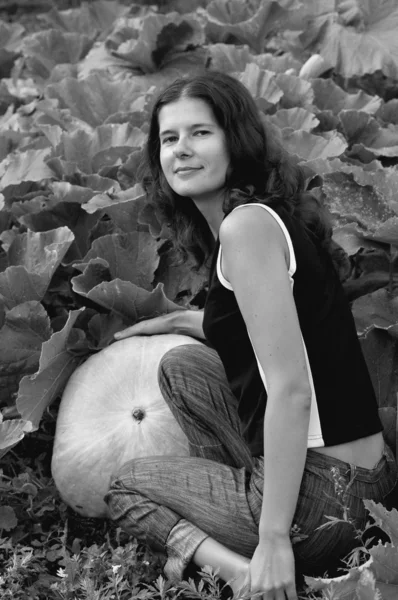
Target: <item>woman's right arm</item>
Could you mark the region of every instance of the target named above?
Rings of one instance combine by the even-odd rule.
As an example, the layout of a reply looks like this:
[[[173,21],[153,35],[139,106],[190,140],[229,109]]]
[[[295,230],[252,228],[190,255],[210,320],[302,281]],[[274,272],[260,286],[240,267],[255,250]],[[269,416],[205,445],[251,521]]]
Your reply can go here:
[[[119,340],[138,335],[154,335],[171,333],[185,335],[200,339],[206,339],[203,330],[203,310],[195,310],[181,309],[149,319],[144,320],[115,334],[115,339]]]

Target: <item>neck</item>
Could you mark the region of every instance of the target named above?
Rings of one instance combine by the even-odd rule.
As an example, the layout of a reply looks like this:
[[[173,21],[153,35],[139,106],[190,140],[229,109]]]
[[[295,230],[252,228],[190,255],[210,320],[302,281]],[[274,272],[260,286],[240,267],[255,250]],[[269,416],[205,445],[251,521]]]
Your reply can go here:
[[[217,239],[219,231],[224,215],[222,208],[224,198],[220,195],[218,198],[206,199],[199,199],[195,198],[194,201],[195,205],[202,214],[206,220],[213,235],[215,239]]]

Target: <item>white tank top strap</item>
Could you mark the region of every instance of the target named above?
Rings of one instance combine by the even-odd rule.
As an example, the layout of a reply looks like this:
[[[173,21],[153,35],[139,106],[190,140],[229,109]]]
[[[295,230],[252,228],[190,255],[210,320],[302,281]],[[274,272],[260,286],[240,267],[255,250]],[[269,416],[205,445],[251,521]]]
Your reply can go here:
[[[284,223],[278,214],[270,207],[260,203],[249,203],[241,205],[232,210],[237,210],[249,206],[260,206],[273,216],[281,228],[287,242],[289,253],[289,268],[288,273],[292,283],[293,283],[292,278],[297,268],[294,250],[290,235]],[[231,285],[223,275],[221,268],[221,264],[222,248],[220,243],[220,246],[217,261],[217,273],[219,280],[223,286],[232,291],[233,289]]]

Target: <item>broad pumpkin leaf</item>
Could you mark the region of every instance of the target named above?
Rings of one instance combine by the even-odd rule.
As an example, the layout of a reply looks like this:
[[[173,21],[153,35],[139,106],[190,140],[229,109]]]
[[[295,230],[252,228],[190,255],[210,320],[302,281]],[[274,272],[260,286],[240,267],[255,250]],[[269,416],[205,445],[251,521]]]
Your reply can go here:
[[[132,188],[118,194],[105,194],[94,196],[90,202],[82,207],[90,213],[101,210],[101,214],[105,213],[111,218],[113,222],[121,231],[126,232],[136,231],[141,228],[139,226],[138,218],[145,205],[145,196],[140,185],[138,184]]]
[[[375,524],[383,530],[390,538],[390,542],[398,549],[398,511],[394,508],[387,510],[381,503],[377,503],[371,500],[365,499],[363,503],[375,521]]]
[[[119,191],[119,183],[113,179],[96,174],[88,174],[84,173],[78,168],[77,164],[70,161],[65,161],[57,157],[47,159],[46,162],[55,174],[55,177],[69,183],[83,187],[85,187],[97,193],[104,192],[110,190]]]
[[[37,274],[28,272],[26,268],[22,266],[15,266],[13,267],[8,267],[4,272],[0,273],[0,302],[9,309],[27,301],[34,300],[38,301],[42,300],[47,289],[48,285],[47,277]]]
[[[382,329],[388,332],[394,339],[398,339],[398,297],[392,297],[386,289],[382,289],[360,298],[354,302],[352,307],[358,333],[362,334],[374,327],[378,329]]]
[[[155,273],[154,284],[161,283],[163,284],[166,296],[181,304],[186,305],[204,288],[208,281],[208,274],[207,270],[203,268],[198,272],[193,271],[193,265],[189,261],[180,265],[176,262],[177,257],[175,252],[172,248],[160,254],[159,265]]]
[[[98,73],[93,73],[84,79],[80,80],[68,78],[61,82],[46,86],[46,97],[58,100],[60,109],[68,108],[72,115],[94,127],[102,125],[107,118],[116,113],[128,111],[137,99],[144,93],[138,78],[131,78],[123,81],[113,82],[110,78]]]
[[[120,316],[126,325],[131,325],[140,320],[181,309],[181,307],[171,301],[165,296],[162,284],[158,284],[156,288],[152,291],[148,291],[128,281],[124,281],[117,279],[107,282],[102,282],[88,291],[84,290],[83,286],[77,285],[81,283],[78,276],[72,280],[73,290],[86,297],[90,300],[102,306],[115,314]]]
[[[245,85],[255,99],[260,99],[265,102],[264,107],[266,109],[271,106],[277,104],[283,95],[282,91],[275,82],[275,74],[269,71],[262,70],[255,63],[249,63],[242,73],[234,73],[235,77]]]
[[[204,46],[188,46],[187,50],[174,50],[166,55],[162,61],[161,66],[161,72],[163,76],[165,72],[170,74],[170,78],[176,79],[182,76],[187,76],[201,73],[208,67],[209,59],[209,55],[208,48]],[[146,75],[153,77],[157,75]]]
[[[10,104],[5,112],[5,113],[0,116],[0,130],[1,132],[5,132],[11,128],[13,119],[14,119],[16,112],[15,114],[15,109],[14,105]]]
[[[112,2],[105,0],[96,0],[95,3],[84,2],[77,8],[59,11],[55,7],[38,16],[53,28],[68,32],[75,32],[87,35],[92,38],[96,37],[100,33],[109,30],[117,19],[128,14],[130,8],[116,1]]]
[[[0,190],[4,190],[6,187],[28,181],[36,182],[54,177],[54,173],[48,166],[45,161],[50,152],[50,148],[46,148],[41,150],[29,150],[6,159],[4,175],[1,178],[1,163],[0,166]]]
[[[80,185],[74,185],[68,182],[63,181],[57,182],[53,181],[48,187],[54,193],[48,198],[54,198],[54,202],[78,203],[78,204],[82,205],[88,202],[94,195],[94,191],[90,188]]]
[[[235,44],[248,44],[256,53],[263,52],[265,44],[265,38],[272,32],[280,18],[289,10],[300,5],[294,0],[282,0],[278,2],[271,0],[253,0],[243,3],[239,0],[212,0],[205,9],[198,9],[198,13],[206,19],[206,34],[211,43],[225,43],[233,39]]]
[[[395,457],[397,448],[397,410],[396,406],[384,406],[378,408],[378,414],[382,424],[383,430],[383,436]]]
[[[22,419],[7,419],[7,420],[0,422],[0,459],[19,442],[24,438],[26,433],[30,433],[32,430],[32,423],[29,421],[25,421]],[[13,524],[12,514],[6,511],[5,518],[9,524]],[[9,517],[11,521],[8,521]]]
[[[138,179],[137,175],[139,166],[141,162],[143,153],[142,148],[135,150],[131,153],[123,164],[119,168],[117,174],[117,178],[120,184],[124,190],[131,188],[138,183]]]
[[[367,329],[365,333],[360,335],[360,340],[361,346],[369,371],[379,407],[392,407],[396,409],[397,405],[398,381],[398,348],[395,339],[390,336],[387,330],[374,328]]]
[[[348,175],[352,175],[353,180],[361,186],[370,186],[372,191],[383,205],[388,205],[391,210],[398,214],[398,201],[396,191],[398,183],[398,174],[395,167],[383,167],[380,161],[376,160],[366,164],[355,164],[343,161],[337,158],[328,159],[314,159],[302,164],[316,173],[323,176],[330,173],[337,173],[342,172]]]
[[[285,52],[281,55],[275,55],[267,52],[256,55],[253,55],[252,59],[260,68],[272,71],[276,73],[284,73],[289,70],[294,70],[298,74],[302,65],[302,63],[298,60],[289,52]]]
[[[0,379],[2,383],[0,387],[0,404],[6,403],[17,390],[19,382],[23,375],[34,373],[38,367],[42,344],[50,338],[52,332],[48,315],[43,306],[38,301],[28,301],[14,307],[6,313],[3,326],[0,330]]]
[[[8,130],[1,132],[1,122],[0,125],[0,162],[7,158],[10,154],[14,152],[19,148],[27,143],[28,139],[25,134],[16,131]]]
[[[70,109],[59,106],[59,100],[56,98],[46,98],[35,101],[35,111],[33,115],[33,121],[35,128],[46,136],[52,146],[56,146],[59,142],[62,131],[73,131],[77,129],[83,129],[87,131],[92,131],[92,126],[81,119],[72,115]]]
[[[24,198],[19,201],[14,201],[10,207],[11,213],[18,219],[26,215],[37,214],[43,211],[50,211],[54,209],[59,205],[63,203],[70,204],[76,204],[79,206],[89,201],[95,194],[94,190],[78,185],[73,185],[67,182],[52,182],[48,187],[48,196],[38,194],[31,199]],[[57,225],[53,227],[34,228],[35,231],[55,229],[61,225]],[[66,221],[62,226],[67,225]],[[29,229],[32,226],[28,225]]]
[[[0,86],[0,90],[4,84],[8,90],[14,97],[27,103],[36,100],[39,96],[43,94],[43,84],[37,81],[35,81],[30,77],[17,77],[11,78],[3,78]]]
[[[281,109],[272,115],[268,116],[268,120],[281,129],[290,128],[297,131],[298,130],[310,131],[318,127],[319,121],[311,111],[298,107],[297,108],[285,109]]]
[[[11,506],[5,505],[0,507],[0,528],[5,531],[9,531],[13,529],[17,526],[18,522],[14,509]],[[1,424],[0,426],[1,428],[3,424]],[[2,439],[1,435],[0,439]]]
[[[109,314],[100,314],[98,313],[93,316],[89,323],[88,331],[90,335],[95,341],[94,349],[99,350],[108,346],[114,341],[114,334],[124,328],[124,322],[121,316],[113,313]]]
[[[380,161],[374,159],[371,163],[363,164],[358,164],[358,161],[352,163],[342,157],[343,160],[338,158],[326,159],[320,158],[307,161],[306,166],[312,169],[316,173],[322,176],[329,173],[337,173],[341,171],[347,174],[351,174],[356,182],[361,185],[372,185],[372,183],[377,176],[385,171]]]
[[[99,210],[107,209],[105,212],[109,213],[108,209],[116,208],[122,208],[123,204],[130,202],[134,202],[142,199],[144,195],[144,190],[140,184],[136,184],[136,185],[126,190],[115,193],[111,190],[102,194],[93,195],[83,206],[84,210],[91,214]]]
[[[323,158],[339,156],[346,150],[347,144],[342,136],[336,132],[326,133],[319,135],[315,135],[303,130],[297,131],[293,131],[289,128],[282,131],[283,143],[288,152],[296,155],[305,160],[310,160],[316,158]]]
[[[394,600],[397,598],[398,590],[398,571],[397,548],[389,543],[383,544],[380,542],[376,545],[372,546],[368,551],[373,559],[370,568],[376,579],[376,585],[380,592],[383,600]]]
[[[29,232],[15,236],[8,250],[8,261],[10,265],[4,272],[0,273],[0,298],[9,309],[27,301],[34,300],[40,301],[43,297],[53,275],[73,241],[73,233],[65,227],[42,233]]]
[[[11,105],[17,101],[17,96],[11,92],[7,83],[8,80],[3,78],[0,82],[0,108],[2,113]]]
[[[169,229],[162,219],[156,207],[152,204],[147,203],[143,208],[139,215],[138,219],[140,224],[145,225],[148,229],[152,236],[156,238],[169,239],[171,236]]]
[[[97,172],[104,167],[119,164],[121,160],[125,160],[131,154],[132,148],[142,146],[147,136],[138,128],[132,128],[128,123],[103,125],[97,128],[92,133],[82,130],[78,130],[71,132],[62,132],[61,137],[61,143],[53,150],[53,156],[71,163],[72,161],[81,172],[88,174]]]
[[[334,219],[334,225],[350,223],[356,223],[364,230],[373,231],[383,222],[395,215],[388,201],[383,199],[376,191],[369,186],[359,185],[354,179],[352,175],[341,172],[336,173],[324,174],[322,190],[325,195],[327,205]]]
[[[349,256],[356,254],[360,248],[372,248],[372,243],[366,240],[366,232],[358,227],[355,223],[351,223],[338,226],[333,229],[333,238],[346,252]]]
[[[330,12],[313,18],[299,37],[302,48],[312,52],[318,52],[333,65],[336,72],[347,78],[358,76],[381,71],[388,77],[397,78],[398,74],[398,48],[396,42],[396,33],[398,25],[398,7],[395,0],[357,0],[353,3],[340,0],[332,6]]]
[[[12,71],[13,66],[16,59],[20,53],[23,41],[23,35],[25,32],[25,28],[21,25],[17,23],[8,23],[0,19],[0,78],[9,77]]]
[[[283,73],[289,69],[299,70],[301,66],[301,62],[296,59],[288,52],[280,56],[274,55],[270,53],[252,54],[247,45],[239,46],[223,43],[215,43],[207,46],[212,69],[228,73],[233,72],[243,72],[248,64],[253,63],[260,67],[260,69],[270,71],[277,73]]]
[[[372,558],[360,566],[350,569],[347,574],[333,578],[316,578],[305,576],[305,581],[308,586],[310,591],[322,591],[326,597],[328,596],[334,600],[358,600],[356,592],[356,587],[362,572],[368,569],[372,562]]]
[[[277,73],[275,79],[275,81],[278,86],[283,92],[283,96],[280,103],[281,108],[286,108],[286,109],[299,107],[306,108],[310,108],[312,105],[314,97],[314,92],[310,82],[295,76],[284,73]]]
[[[73,265],[83,271],[91,259],[102,258],[109,266],[111,279],[120,279],[125,281],[129,281],[145,289],[152,289],[153,275],[159,263],[159,258],[157,250],[159,243],[149,233],[133,231],[129,233],[107,235],[97,239],[93,243],[90,250],[80,263]]]
[[[314,92],[313,104],[321,111],[330,110],[337,116],[343,110],[352,110],[361,111],[370,114],[374,114],[379,110],[383,103],[382,97],[368,95],[362,89],[355,93],[347,93],[331,79],[316,78],[311,80],[312,87]]]
[[[387,102],[381,106],[376,115],[380,119],[386,123],[390,123],[398,125],[398,99],[392,99]]]
[[[377,272],[383,272],[389,277],[390,271],[393,279],[393,285],[397,283],[398,285],[398,257],[392,258],[391,263],[388,251],[390,247],[368,238],[368,234],[364,233],[364,248],[355,258],[357,276],[362,277],[363,275],[372,274],[376,275]],[[390,281],[388,277],[386,284]]]
[[[89,174],[93,173],[92,166],[92,156],[93,158],[92,146],[95,145],[95,133],[93,133],[78,129],[74,132],[61,134],[61,142],[54,150],[52,158],[58,158],[70,165],[74,165],[74,169]],[[47,162],[51,166],[52,162]]]
[[[222,43],[208,44],[208,50],[212,69],[228,73],[238,72],[243,72],[248,64],[253,63],[254,56],[250,52],[248,46],[238,46]]]
[[[361,573],[356,589],[357,598],[360,600],[380,600],[381,597],[378,588],[376,588],[376,580],[374,574],[370,570],[366,570]]]
[[[25,32],[25,28],[20,24],[15,22],[13,23],[9,23],[3,20],[0,20],[0,48],[3,48],[10,52],[17,53],[21,51],[23,40],[23,36]]]
[[[105,281],[109,282],[113,279],[110,272],[109,263],[104,259],[99,257],[97,258],[93,258],[83,264],[75,263],[74,267],[82,272],[82,274],[72,278],[71,282],[73,291],[82,295],[85,296],[95,287]]]
[[[285,34],[294,31],[297,36],[296,31],[302,31],[306,30],[315,17],[319,17],[323,15],[327,15],[335,9],[335,0],[306,0],[305,2],[301,2],[299,7],[286,13],[281,21],[281,25],[284,29]]]
[[[38,233],[29,231],[16,237],[8,250],[8,260],[10,266],[22,265],[31,273],[35,273],[43,277],[49,282],[53,274],[63,258],[73,240],[73,233],[66,227],[62,227],[54,230]]]
[[[50,339],[43,343],[38,370],[35,374],[23,377],[20,383],[16,405],[23,419],[32,423],[33,430],[37,430],[44,410],[61,394],[68,379],[77,366],[79,359],[67,350],[67,341],[76,320],[83,309],[70,311],[66,324],[62,330],[53,334]]]
[[[0,47],[0,77],[6,77],[10,76],[17,56],[15,53],[10,52],[5,49]]]
[[[377,156],[394,157],[398,156],[398,125],[389,124],[387,127],[381,127],[375,118],[363,112],[351,110],[344,110],[340,112],[339,116],[343,129],[345,135],[350,144],[358,144],[362,145],[370,152]]]
[[[110,217],[117,228],[124,232],[139,231],[149,231],[149,228],[146,227],[138,220],[146,204],[146,197],[143,195],[138,195],[136,198],[130,196],[126,201],[108,207],[103,210]]]
[[[11,210],[21,224],[25,225],[30,230],[36,232],[43,232],[66,226],[70,229],[75,238],[64,256],[63,261],[67,263],[82,259],[88,251],[90,247],[90,241],[88,233],[96,224],[102,214],[89,215],[82,209],[80,203],[71,201],[65,202],[55,200],[54,197],[46,198],[44,203],[41,196],[28,202],[14,203]]]
[[[333,114],[332,110],[326,110],[324,111],[316,111],[316,116],[319,121],[318,132],[330,131],[336,129],[340,126],[340,122],[337,116]]]
[[[25,37],[23,45],[23,54],[28,60],[28,68],[32,75],[37,74],[42,77],[49,77],[54,67],[58,64],[73,64],[77,63],[86,56],[93,43],[93,39],[86,35],[74,32],[65,32],[53,29],[38,32]]]
[[[188,15],[180,15],[174,11],[166,14],[147,14],[141,19],[133,19],[133,26],[130,30],[123,25],[120,31],[116,30],[112,35],[118,39],[118,46],[112,49],[112,54],[128,62],[131,67],[140,69],[144,73],[155,72],[162,64],[167,56],[177,51],[186,50],[188,46],[201,46],[205,40],[203,28],[198,20]]]
[[[366,239],[372,240],[378,242],[395,246],[398,248],[398,217],[392,217],[382,224],[371,234],[365,235]]]
[[[130,78],[132,69],[128,61],[123,58],[116,56],[106,47],[104,43],[100,44],[96,43],[85,58],[78,64],[78,79],[83,80],[100,72],[103,77],[112,77],[115,82],[117,76],[125,80]],[[147,85],[143,90],[144,81],[140,81],[140,87],[142,92],[146,91],[151,86]]]
[[[104,125],[109,124],[117,124],[128,123],[132,127],[136,127],[147,133],[149,128],[148,126],[149,116],[145,108],[146,103],[145,94],[139,97],[136,103],[134,103],[134,110],[128,111],[122,111],[115,113],[107,118],[104,123]],[[137,108],[137,103],[141,101],[142,105],[141,109]]]

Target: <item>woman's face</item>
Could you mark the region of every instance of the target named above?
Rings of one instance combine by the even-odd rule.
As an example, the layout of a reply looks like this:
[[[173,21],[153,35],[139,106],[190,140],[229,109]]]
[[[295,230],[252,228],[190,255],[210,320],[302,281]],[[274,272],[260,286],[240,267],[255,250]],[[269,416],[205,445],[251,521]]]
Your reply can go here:
[[[159,111],[160,163],[167,181],[172,189],[181,196],[187,196],[197,201],[215,198],[224,187],[229,162],[229,158],[224,131],[217,123],[212,110],[208,104],[199,98],[182,98],[176,101],[163,106]]]

